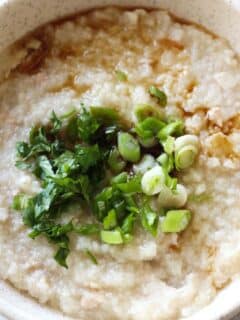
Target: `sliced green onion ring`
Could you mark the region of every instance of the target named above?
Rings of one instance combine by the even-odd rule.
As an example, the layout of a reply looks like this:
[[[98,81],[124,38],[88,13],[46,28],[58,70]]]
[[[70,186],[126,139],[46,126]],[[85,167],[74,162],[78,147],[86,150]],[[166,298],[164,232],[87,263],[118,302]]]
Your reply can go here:
[[[148,117],[154,117],[158,119],[163,119],[163,114],[162,110],[159,110],[159,108],[151,106],[152,105],[144,104],[139,104],[134,107],[134,113],[138,121],[142,121]]]
[[[198,149],[195,147],[191,145],[189,145],[182,148],[175,153],[175,165],[177,169],[177,170],[181,170],[185,169],[189,167],[193,164],[196,157],[198,153]]]
[[[143,121],[136,125],[136,127],[141,127],[141,129],[145,131],[147,130],[151,131],[153,135],[156,135],[160,130],[166,126],[166,123],[160,120],[155,117],[147,117],[147,118],[143,120]]]
[[[141,183],[142,187],[142,191],[147,195],[153,195],[157,194],[161,191],[164,186],[165,180],[165,175],[163,169],[159,166],[158,165],[153,168],[149,170],[143,175]]]
[[[140,193],[142,191],[141,186],[141,177],[136,175],[132,177],[128,182],[124,183],[117,184],[117,187],[123,192],[127,194],[132,193]]]
[[[173,170],[174,166],[174,159],[173,155],[168,155],[165,153],[162,154],[156,159],[158,163],[160,163],[164,170],[168,173]]]
[[[114,185],[112,184],[126,183],[128,179],[128,176],[127,171],[126,173],[125,171],[121,173],[116,176],[114,176],[111,180],[111,184]]]
[[[111,229],[115,227],[116,227],[117,223],[117,218],[116,211],[113,209],[109,211],[107,216],[104,218],[103,223],[104,229],[107,230]]]
[[[140,147],[138,141],[130,134],[126,132],[119,132],[118,135],[118,149],[120,153],[123,158],[124,159],[130,162],[138,162],[140,158]]]
[[[162,107],[165,107],[167,104],[167,97],[165,93],[157,88],[157,87],[153,85],[149,87],[149,91],[150,95],[157,98],[159,103]]]
[[[164,127],[160,130],[157,136],[158,137],[160,141],[165,141],[168,137],[169,136],[173,135],[174,136],[178,136],[182,134],[183,133],[184,125],[182,120],[176,120],[172,122],[171,122]]]
[[[173,153],[175,145],[175,138],[171,136],[168,136],[166,140],[165,142],[164,140],[163,144],[162,142],[164,150],[167,153],[165,154],[171,155]]]
[[[186,229],[186,228],[189,224],[191,219],[191,212],[188,210],[171,210],[167,212],[166,216],[163,220],[161,224],[161,231],[165,233],[173,233],[180,232]]]
[[[137,174],[142,174],[142,175],[147,171],[151,169],[155,166],[157,165],[157,163],[152,155],[148,154],[144,155],[139,163],[134,165],[133,168],[134,173]]]
[[[182,148],[186,146],[191,145],[197,148],[198,150],[199,146],[199,138],[197,136],[188,134],[190,135],[184,135],[180,137],[176,138],[174,148],[177,153],[181,148]]]
[[[124,242],[123,239],[122,235],[120,230],[116,229],[118,230],[106,231],[108,230],[101,230],[100,237],[101,235],[101,240],[105,243],[109,244],[114,245],[122,244]]]
[[[161,190],[158,196],[158,203],[160,207],[169,208],[179,208],[183,207],[186,203],[187,199],[187,193],[186,189],[183,185],[179,184],[177,184],[176,189],[177,190],[173,191],[171,189],[166,186]]]
[[[118,173],[122,171],[125,167],[126,166],[126,162],[122,159],[118,150],[116,147],[113,147],[109,154],[108,160],[108,164],[110,168],[114,173]]]
[[[151,137],[149,138],[138,138],[139,143],[145,148],[150,148],[154,146],[158,143],[157,139],[155,137]]]

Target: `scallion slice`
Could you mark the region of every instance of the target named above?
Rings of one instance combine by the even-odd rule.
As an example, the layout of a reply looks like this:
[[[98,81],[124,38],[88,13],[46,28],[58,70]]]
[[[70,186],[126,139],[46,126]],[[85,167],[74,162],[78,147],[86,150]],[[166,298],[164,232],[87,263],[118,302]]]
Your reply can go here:
[[[186,228],[190,222],[191,218],[191,212],[188,210],[171,210],[167,212],[166,216],[161,224],[161,231],[165,233],[171,233],[180,232],[186,229]]]
[[[91,113],[94,117],[96,119],[102,123],[107,124],[115,122],[119,119],[119,114],[116,110],[112,108],[108,108],[100,106],[91,106],[90,109]]]
[[[126,173],[125,171],[121,173],[116,176],[115,176],[111,179],[111,183],[112,185],[116,184],[115,185],[117,184],[126,183],[128,179],[128,176],[127,171]]]
[[[168,173],[173,170],[174,166],[174,159],[173,155],[168,155],[165,153],[163,153],[156,159],[158,163],[160,163],[163,169]]]
[[[156,146],[158,142],[156,138],[155,137],[151,137],[149,138],[139,138],[138,140],[142,147],[143,146],[145,148],[150,148],[155,146],[155,144]]]
[[[157,163],[152,155],[148,154],[147,154],[145,155],[144,155],[139,163],[133,166],[133,170],[135,174],[142,174],[142,175],[147,171],[151,169],[155,166],[157,165]]]
[[[115,70],[115,73],[118,80],[124,82],[128,80],[127,74],[124,72],[120,70]]]
[[[100,234],[101,238],[101,240],[105,243],[109,244],[114,245],[122,244],[123,242],[123,238],[121,233],[120,230],[106,231],[108,230],[102,230]]]
[[[149,117],[154,117],[158,119],[163,119],[163,115],[162,111],[155,107],[147,104],[139,104],[134,107],[134,113],[138,121],[140,122]]]
[[[103,223],[104,229],[107,230],[111,229],[115,227],[116,227],[117,223],[117,218],[116,211],[113,209],[111,209],[108,213],[108,215],[104,218]]]
[[[117,184],[117,187],[123,192],[127,194],[130,193],[140,193],[142,191],[141,186],[141,177],[136,175],[133,177],[128,182]]]
[[[152,85],[152,86],[149,87],[149,91],[150,95],[158,99],[159,104],[164,107],[167,105],[167,97],[165,93],[157,88],[157,87]]]
[[[195,147],[191,145],[189,145],[182,148],[175,153],[175,163],[176,167],[178,170],[182,170],[187,168],[191,166],[193,164],[196,157],[198,153],[198,149]]]
[[[138,162],[140,159],[140,147],[138,141],[130,134],[126,132],[119,132],[118,135],[118,149],[121,155],[126,161],[133,162]]]
[[[126,164],[126,163],[122,158],[117,148],[115,147],[113,147],[109,154],[108,161],[108,165],[109,165],[111,170],[115,173],[119,173],[120,172],[125,168]]]
[[[197,148],[198,150],[199,146],[199,141],[198,137],[194,135],[191,135],[187,134],[189,135],[184,135],[180,137],[176,138],[174,147],[176,152],[180,150],[182,148],[186,146],[191,145]]]
[[[157,194],[161,191],[164,186],[165,180],[165,175],[163,169],[159,166],[158,165],[153,168],[149,170],[143,175],[141,183],[143,193],[150,196],[153,195]]]
[[[158,203],[160,207],[169,208],[179,208],[183,207],[186,203],[187,199],[187,193],[186,188],[182,185],[177,183],[176,190],[172,191],[170,188],[166,186],[163,188],[162,189],[158,196]]]
[[[164,150],[167,153],[165,154],[171,155],[173,153],[174,149],[175,138],[171,136],[168,136],[166,140],[165,142],[164,140],[163,144],[162,142]]]
[[[169,137],[167,136],[178,136],[182,134],[183,134],[184,125],[182,120],[176,120],[169,123],[169,124],[164,127],[159,131],[158,135],[157,135],[160,141],[167,141],[165,140]]]

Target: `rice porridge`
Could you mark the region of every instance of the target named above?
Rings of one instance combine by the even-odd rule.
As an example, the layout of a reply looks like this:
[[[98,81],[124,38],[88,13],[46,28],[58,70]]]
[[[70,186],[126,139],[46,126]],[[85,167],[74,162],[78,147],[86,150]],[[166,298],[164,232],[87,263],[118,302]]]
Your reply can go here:
[[[0,112],[0,154],[0,277],[37,300],[77,319],[106,320],[122,319],[137,320],[183,319],[209,304],[219,291],[240,275],[240,201],[238,189],[240,185],[240,64],[234,53],[226,42],[194,26],[177,22],[166,12],[158,10],[150,11],[139,9],[131,11],[113,8],[95,10],[60,22],[47,25],[4,51],[1,57]],[[37,122],[47,123],[52,111],[62,115],[74,106],[81,109],[81,104],[114,107],[127,121],[134,122],[133,107],[140,103],[149,104],[159,108],[155,99],[148,94],[148,87],[153,84],[164,90],[168,97],[168,104],[163,110],[168,117],[184,118],[187,133],[197,135],[200,140],[200,153],[196,163],[188,170],[180,174],[179,179],[186,186],[189,197],[187,206],[193,213],[193,219],[188,229],[181,234],[160,232],[156,238],[147,233],[137,229],[135,239],[125,246],[110,246],[90,237],[71,235],[70,240],[71,253],[68,258],[68,269],[61,268],[52,258],[56,247],[41,236],[33,240],[28,237],[29,230],[23,224],[22,217],[11,208],[13,197],[21,191],[32,195],[40,191],[39,180],[28,172],[19,170],[15,166],[15,148],[17,141],[27,139],[30,128]],[[114,73],[117,68],[127,74],[127,81],[119,81]],[[85,256],[86,248],[99,259],[97,265]],[[67,212],[63,219],[80,215],[82,210]]]

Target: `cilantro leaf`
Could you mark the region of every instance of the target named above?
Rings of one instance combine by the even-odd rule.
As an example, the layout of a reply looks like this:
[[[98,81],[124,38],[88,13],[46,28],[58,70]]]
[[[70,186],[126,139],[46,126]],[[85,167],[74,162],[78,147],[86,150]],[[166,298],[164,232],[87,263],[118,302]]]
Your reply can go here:
[[[85,252],[86,254],[92,262],[96,265],[98,265],[98,263],[97,259],[89,249],[88,248]]]
[[[37,169],[39,173],[38,173],[42,179],[47,179],[45,178],[51,177],[55,175],[52,165],[50,161],[46,156],[42,155],[43,156],[39,156],[39,158],[37,160]]]
[[[59,247],[59,248],[55,255],[54,254],[54,258],[58,263],[58,264],[66,268],[68,268],[66,261],[67,258],[70,252],[69,248]]]
[[[81,226],[75,225],[74,227],[74,231],[79,234],[82,235],[91,235],[98,234],[100,231],[100,226],[97,224],[85,224],[83,225],[79,225]]]
[[[27,159],[31,153],[31,148],[28,143],[24,142],[17,142],[16,147],[17,152],[17,156],[21,158]]]
[[[86,146],[76,145],[75,147],[75,151],[76,159],[77,163],[81,169],[81,170],[83,173],[87,171],[87,170],[95,165],[100,161],[102,160],[102,155],[100,151],[99,146],[96,144],[92,146]]]
[[[61,119],[57,117],[56,113],[53,110],[51,116],[50,120],[52,125],[51,133],[55,135],[61,130],[62,126],[62,121]]]
[[[92,116],[90,112],[88,112],[83,106],[82,110],[77,119],[77,124],[76,122],[77,127],[77,131],[79,138],[85,142],[90,142],[96,132],[100,126],[99,122],[97,121],[95,117]]]
[[[51,182],[47,184],[46,188],[43,189],[34,199],[35,206],[34,207],[35,215],[35,219],[37,220],[45,213],[50,209],[51,205],[57,194],[57,189],[55,184]]]

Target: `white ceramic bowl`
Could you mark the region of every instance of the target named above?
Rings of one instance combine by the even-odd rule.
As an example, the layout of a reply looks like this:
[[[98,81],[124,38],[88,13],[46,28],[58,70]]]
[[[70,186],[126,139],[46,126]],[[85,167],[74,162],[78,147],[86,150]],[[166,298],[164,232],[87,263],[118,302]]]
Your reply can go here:
[[[178,17],[200,24],[216,34],[228,40],[236,52],[240,55],[240,43],[239,39],[240,29],[240,0],[127,0],[30,0],[0,0],[0,50],[1,50],[28,32],[45,23],[63,16],[69,15],[87,9],[109,5],[114,5],[132,7],[146,7],[163,8],[168,10]],[[31,299],[18,292],[5,283],[0,281],[0,319],[27,320],[57,320],[70,319],[44,306],[40,305]],[[211,304],[187,320],[222,320],[230,319],[240,311],[240,277],[221,292]]]

